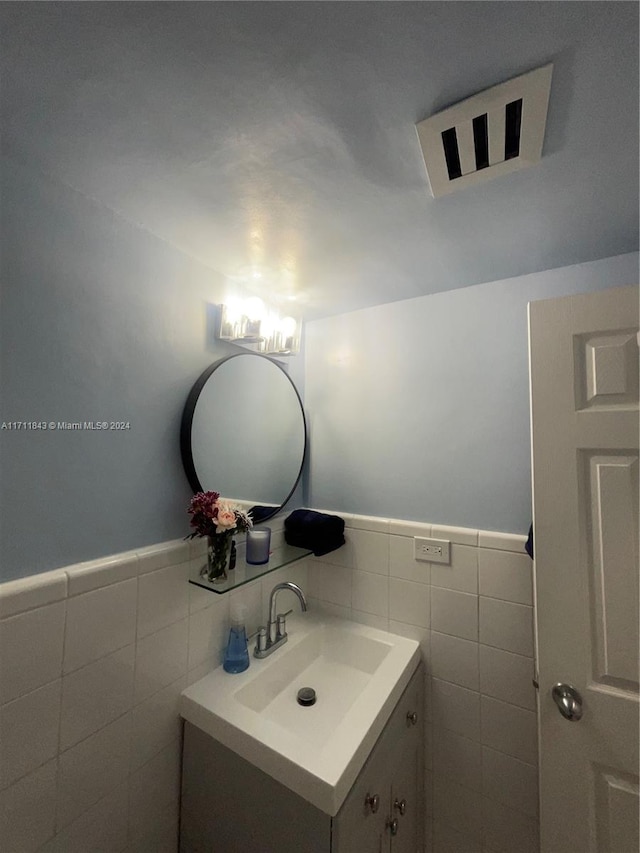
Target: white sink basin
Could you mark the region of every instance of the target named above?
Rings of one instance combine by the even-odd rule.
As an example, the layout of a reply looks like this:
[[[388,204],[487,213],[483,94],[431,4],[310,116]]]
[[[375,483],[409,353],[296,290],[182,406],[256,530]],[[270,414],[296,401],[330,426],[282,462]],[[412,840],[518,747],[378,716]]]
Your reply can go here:
[[[229,675],[220,667],[183,692],[180,709],[183,717],[327,813],[335,816],[421,658],[418,642],[344,620],[307,614],[288,617],[289,641],[265,660],[251,659],[250,669],[239,675]],[[313,687],[318,701],[311,707],[300,706],[296,698],[300,687]]]
[[[237,701],[260,714],[262,719],[271,720],[285,727],[288,733],[293,733],[318,747],[324,746],[391,650],[389,643],[334,625],[320,625],[291,649],[282,648],[283,655],[272,667],[263,669],[255,678],[235,693]],[[316,705],[301,708],[296,699],[299,688],[312,687],[316,693]]]

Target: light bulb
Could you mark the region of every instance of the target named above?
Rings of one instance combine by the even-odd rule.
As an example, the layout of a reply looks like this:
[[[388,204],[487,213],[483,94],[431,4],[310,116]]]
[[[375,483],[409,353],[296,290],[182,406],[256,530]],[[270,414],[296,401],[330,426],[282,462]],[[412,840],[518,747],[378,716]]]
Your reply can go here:
[[[280,330],[284,338],[294,337],[296,330],[297,325],[296,321],[293,317],[287,316],[280,321]]]
[[[263,301],[258,297],[250,297],[245,301],[243,313],[252,321],[260,321],[264,319],[266,314],[266,309]]]
[[[240,300],[232,298],[228,300],[224,306],[225,314],[225,318],[229,323],[234,324],[239,321],[243,313],[243,308]]]

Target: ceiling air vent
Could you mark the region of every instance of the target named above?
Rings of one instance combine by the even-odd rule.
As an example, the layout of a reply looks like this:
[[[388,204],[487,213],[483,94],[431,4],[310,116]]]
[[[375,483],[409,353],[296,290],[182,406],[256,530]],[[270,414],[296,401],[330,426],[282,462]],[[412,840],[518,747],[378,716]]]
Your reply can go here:
[[[535,164],[541,159],[553,65],[549,64],[479,93],[420,122],[416,127],[425,162],[433,196],[438,197]]]

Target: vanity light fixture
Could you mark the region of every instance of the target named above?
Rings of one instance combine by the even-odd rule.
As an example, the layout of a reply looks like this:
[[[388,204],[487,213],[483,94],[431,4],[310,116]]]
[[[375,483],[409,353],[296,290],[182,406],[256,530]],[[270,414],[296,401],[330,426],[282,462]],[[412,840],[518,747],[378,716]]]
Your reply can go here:
[[[262,300],[256,296],[241,300],[235,300],[219,306],[220,319],[217,338],[230,342],[262,354],[284,356],[294,355],[299,352],[300,340],[300,323],[291,316],[281,317],[278,312],[268,308]]]

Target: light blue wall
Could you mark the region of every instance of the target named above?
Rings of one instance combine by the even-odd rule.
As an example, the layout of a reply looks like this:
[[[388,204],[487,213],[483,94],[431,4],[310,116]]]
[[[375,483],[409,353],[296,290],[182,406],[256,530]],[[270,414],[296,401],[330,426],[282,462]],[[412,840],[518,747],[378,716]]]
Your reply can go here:
[[[181,413],[190,386],[209,363],[238,349],[212,341],[206,306],[223,299],[224,282],[211,270],[87,198],[9,161],[3,163],[2,210],[2,307],[0,421],[129,421],[132,429],[119,432],[1,431],[0,579],[5,580],[184,535],[188,530],[185,506],[191,494],[179,460],[178,437]],[[340,510],[523,532],[530,516],[526,301],[638,281],[638,255],[631,255],[382,306],[307,324],[304,354],[290,360],[289,371],[305,401],[310,430],[309,482],[298,488],[289,507],[303,504]]]
[[[186,507],[190,493],[179,454],[179,427],[183,405],[193,383],[208,364],[239,349],[212,340],[207,305],[223,300],[224,284],[216,273],[110,211],[66,187],[27,171],[13,161],[3,161],[2,210],[2,307],[0,421],[130,421],[131,429],[122,431],[0,431],[1,493],[0,515],[1,533],[0,579],[6,580],[188,534]]]
[[[638,282],[638,254],[632,254],[385,305],[306,324],[305,387],[311,450],[308,504],[317,508],[520,533],[528,531],[531,515],[527,329],[527,302]]]

